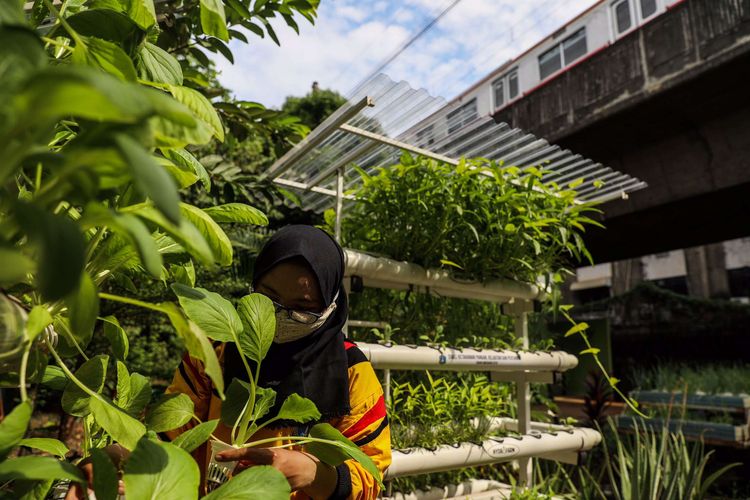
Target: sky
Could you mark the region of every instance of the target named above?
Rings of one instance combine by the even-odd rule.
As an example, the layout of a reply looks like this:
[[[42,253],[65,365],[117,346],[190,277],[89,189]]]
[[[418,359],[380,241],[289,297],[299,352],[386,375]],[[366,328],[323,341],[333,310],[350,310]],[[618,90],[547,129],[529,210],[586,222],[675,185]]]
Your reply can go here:
[[[322,0],[314,27],[299,15],[300,36],[281,22],[272,23],[281,43],[281,48],[268,37],[263,39],[248,33],[249,44],[231,41],[236,64],[231,64],[220,56],[215,58],[220,74],[219,80],[240,99],[260,102],[269,107],[279,107],[288,95],[303,95],[310,91],[313,81],[346,95],[408,40],[455,0]],[[451,99],[497,67],[535,44],[591,5],[597,0],[460,0],[458,4],[424,35],[381,71],[395,80],[406,80],[413,88],[424,88],[433,95]]]

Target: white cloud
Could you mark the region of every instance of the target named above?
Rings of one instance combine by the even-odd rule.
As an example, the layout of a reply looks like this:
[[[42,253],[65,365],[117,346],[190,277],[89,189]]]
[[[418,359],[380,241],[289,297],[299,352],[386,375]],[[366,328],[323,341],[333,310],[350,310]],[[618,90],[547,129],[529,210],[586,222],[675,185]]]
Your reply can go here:
[[[313,81],[318,81],[322,87],[347,92],[452,1],[444,0],[438,4],[435,0],[381,0],[371,4],[354,0],[323,0],[315,27],[300,21],[301,33],[299,37],[284,25],[274,24],[282,44],[279,48],[268,39],[250,38],[250,44],[232,44],[236,62],[234,66],[220,59],[216,61],[222,73],[220,80],[240,98],[259,101],[272,106],[279,106],[287,95],[301,95],[308,92]],[[431,93],[449,98],[459,93],[485,74],[532,45],[595,2],[591,0],[462,0],[424,36],[400,55],[385,71],[395,80],[406,80],[414,87],[424,87]]]

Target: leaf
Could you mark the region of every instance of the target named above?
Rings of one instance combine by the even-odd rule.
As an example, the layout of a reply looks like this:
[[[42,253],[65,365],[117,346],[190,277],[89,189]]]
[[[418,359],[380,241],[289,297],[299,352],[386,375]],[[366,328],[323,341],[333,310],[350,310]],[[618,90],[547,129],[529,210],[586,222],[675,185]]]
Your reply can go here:
[[[91,339],[99,310],[99,302],[98,291],[96,286],[89,274],[84,272],[80,280],[78,290],[66,299],[69,310],[69,321],[70,327],[76,337],[87,339]]]
[[[5,417],[0,423],[0,460],[3,460],[21,441],[27,430],[32,412],[32,405],[27,401],[19,404],[9,413]]]
[[[135,183],[141,193],[149,197],[159,209],[172,223],[179,224],[180,220],[179,199],[176,186],[172,178],[140,144],[129,136],[119,133],[114,139],[124,159],[131,169]]]
[[[260,210],[248,205],[240,203],[229,203],[226,204],[202,209],[206,213],[216,222],[227,222],[245,223],[263,226],[268,225],[268,219]]]
[[[155,441],[143,438],[138,443],[125,464],[123,478],[125,490],[130,498],[141,499],[197,499],[199,486],[200,475],[197,463],[193,459],[186,451],[172,444]]]
[[[370,457],[363,452],[352,442],[345,437],[336,429],[329,424],[325,423],[321,423],[312,427],[309,434],[311,437],[328,440],[328,443],[313,442],[305,445],[305,449],[325,463],[334,467],[352,458],[361,464],[372,476],[383,490],[382,478],[379,470]]]
[[[62,461],[52,457],[48,457],[29,455],[27,456],[19,457],[0,463],[0,481],[21,480],[43,480],[66,479],[78,482],[85,482],[83,475],[79,469],[70,463]]]
[[[440,262],[442,265],[446,265],[458,268],[459,269],[463,270],[463,267],[452,261],[444,259],[441,259]]]
[[[574,189],[582,184],[584,184],[583,183],[585,179],[582,177],[580,178],[575,180],[569,183],[568,186],[570,189]]]
[[[146,433],[146,427],[140,422],[121,409],[99,398],[91,398],[90,403],[90,410],[96,422],[117,442],[129,450],[133,450],[141,437]]]
[[[0,3],[0,26],[22,26],[26,24],[26,21],[22,7],[23,4],[18,1],[6,1]]]
[[[210,177],[204,166],[191,154],[186,150],[179,148],[161,149],[166,158],[176,164],[191,168],[196,174],[206,190],[211,190],[211,182]]]
[[[322,416],[315,405],[311,400],[302,397],[295,393],[289,395],[282,405],[277,416],[280,420],[289,420],[301,423],[317,420]]]
[[[123,362],[118,360],[116,364],[117,371],[115,404],[121,408],[125,409],[130,399],[131,393],[131,378],[128,370],[126,366]]]
[[[77,288],[83,271],[85,255],[85,246],[83,238],[75,223],[65,216],[51,214],[26,203],[17,205],[15,214],[18,221],[24,230],[39,248],[37,282],[40,291],[47,300],[52,301],[60,299]]]
[[[588,354],[597,355],[601,351],[599,348],[591,347],[593,348],[588,348],[583,350],[578,354],[580,355]]]
[[[79,381],[94,392],[98,393],[102,391],[104,385],[109,357],[108,355],[98,355],[91,358],[82,365],[74,374]],[[64,410],[68,413],[75,416],[84,417],[90,413],[89,405],[92,398],[71,380],[68,384],[62,396],[61,403]]]
[[[193,288],[176,283],[172,285],[172,289],[177,296],[181,306],[189,318],[198,325],[209,338],[224,342],[237,342],[243,330],[243,324],[237,312],[229,301],[223,298],[219,294],[200,288]]]
[[[220,420],[214,419],[200,424],[184,432],[172,441],[172,444],[181,448],[190,453],[192,452],[209,439],[211,435],[215,430]]]
[[[27,274],[33,270],[35,266],[33,261],[21,253],[11,249],[0,247],[0,260],[3,264],[0,268],[0,284],[4,284],[11,285],[21,281],[25,280]]]
[[[177,184],[179,189],[183,189],[193,185],[199,180],[197,176],[190,166],[182,164],[177,164],[165,158],[157,157],[156,160],[171,176]]]
[[[125,331],[120,325],[118,320],[112,315],[102,318],[103,326],[103,333],[107,338],[112,348],[113,355],[119,360],[124,361],[127,357],[129,349],[129,340]]]
[[[57,439],[49,438],[26,438],[21,441],[20,445],[40,450],[57,456],[65,460],[65,455],[70,451],[66,445]]]
[[[259,363],[264,359],[273,341],[276,327],[275,308],[271,300],[262,294],[254,293],[240,299],[237,311],[243,327],[239,336],[238,346],[245,356]]]
[[[139,26],[145,30],[149,28],[155,24],[157,20],[153,0],[119,0],[121,4],[125,7],[126,11],[131,19],[136,22]]]
[[[228,427],[233,427],[240,417],[250,398],[251,393],[250,384],[237,378],[233,378],[226,390],[226,397],[221,406],[221,422]]]
[[[53,320],[48,310],[43,305],[35,305],[29,313],[26,325],[26,336],[32,343],[36,338],[45,328],[51,324]]]
[[[226,17],[224,7],[221,0],[200,0],[200,14],[201,26],[205,34],[216,37],[227,42],[229,39],[226,23]]]
[[[86,65],[98,68],[105,72],[125,81],[135,82],[138,78],[131,59],[124,51],[124,50],[114,43],[94,37],[80,37],[80,43],[74,47],[71,57],[72,61],[77,64]]]
[[[176,282],[187,286],[192,287],[195,285],[195,269],[191,259],[185,265],[170,265],[170,274],[172,275]]]
[[[231,242],[226,234],[220,226],[200,208],[181,202],[180,207],[183,217],[192,223],[198,230],[204,238],[210,248],[217,262],[223,266],[231,265],[233,254]]]
[[[211,130],[216,138],[220,141],[224,142],[224,131],[223,126],[216,110],[208,99],[201,93],[196,90],[187,87],[174,85],[169,85],[169,90],[176,100],[188,107],[194,114],[199,119],[205,123]]]
[[[48,365],[45,370],[41,383],[53,390],[60,391],[64,390],[68,382],[68,380],[61,368],[53,365]]]
[[[190,421],[194,412],[194,405],[190,397],[183,393],[165,394],[147,410],[145,423],[148,429],[158,433],[172,430],[181,427]]]
[[[284,474],[270,466],[253,466],[232,477],[232,479],[207,495],[201,500],[239,500],[252,499],[275,500],[289,500],[291,493],[291,488]]]
[[[227,0],[227,4],[240,16],[248,19],[254,16],[245,5],[239,0]]]
[[[190,321],[185,317],[180,309],[174,303],[163,303],[160,307],[163,312],[167,314],[171,322],[178,334],[183,340],[188,351],[192,356],[202,361],[204,366],[205,373],[211,378],[214,387],[222,399],[224,399],[224,391],[223,372],[213,347],[206,334],[194,322]]]
[[[564,337],[568,337],[575,334],[585,330],[589,328],[589,325],[585,322],[581,322],[579,323],[578,323],[572,327],[565,333]]]
[[[93,6],[86,10],[80,11],[65,17],[68,24],[80,35],[97,38],[113,42],[121,47],[127,47],[135,40],[140,40],[144,34],[140,27],[126,14],[119,11],[118,0],[110,0],[116,5],[110,6]],[[57,29],[53,34],[59,36],[70,36],[62,25],[58,25]]]
[[[139,416],[150,400],[152,395],[152,391],[149,379],[138,373],[132,373],[130,376],[130,384],[129,397],[126,406],[122,408],[128,413],[134,416]]]
[[[139,68],[141,78],[149,81],[173,85],[183,85],[183,75],[181,67],[176,58],[161,48],[149,42],[145,42],[139,53],[139,59],[140,63]]]
[[[136,205],[127,207],[128,212],[131,212],[159,226],[163,229],[194,257],[207,266],[214,263],[214,254],[203,236],[193,224],[183,218],[178,226],[174,225],[152,206],[146,203]]]
[[[92,484],[97,500],[115,500],[118,495],[118,479],[117,470],[106,452],[96,448],[90,451],[93,469],[97,472],[93,475]]]

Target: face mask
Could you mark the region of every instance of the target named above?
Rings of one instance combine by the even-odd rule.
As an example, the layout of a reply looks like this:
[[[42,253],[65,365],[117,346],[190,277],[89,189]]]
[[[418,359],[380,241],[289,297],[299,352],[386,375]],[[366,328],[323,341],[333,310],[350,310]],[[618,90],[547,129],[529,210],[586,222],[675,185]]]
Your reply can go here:
[[[298,340],[312,333],[324,324],[336,309],[336,304],[337,294],[330,306],[325,309],[321,315],[315,322],[308,324],[302,323],[289,317],[289,311],[282,309],[275,313],[276,323],[276,328],[274,338],[274,343],[286,343]]]

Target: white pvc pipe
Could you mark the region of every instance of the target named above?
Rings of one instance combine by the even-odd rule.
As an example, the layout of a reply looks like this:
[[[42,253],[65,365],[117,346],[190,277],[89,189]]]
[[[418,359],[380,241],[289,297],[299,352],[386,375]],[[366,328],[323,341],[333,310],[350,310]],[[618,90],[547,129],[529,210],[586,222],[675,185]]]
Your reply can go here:
[[[426,269],[416,264],[375,257],[349,249],[345,249],[346,276],[359,276],[363,278],[364,285],[369,287],[397,289],[414,288],[418,291],[433,292],[438,295],[495,302],[507,302],[513,299],[533,300],[543,298],[543,291],[535,285],[508,280],[493,280],[483,283],[475,282],[467,283],[456,281],[447,270]]]
[[[516,437],[508,437],[489,439],[479,445],[464,443],[455,447],[444,445],[433,451],[420,448],[401,451],[393,450],[392,463],[385,475],[386,479],[485,465],[536,456],[568,451],[586,451],[600,443],[601,435],[595,430],[584,428],[577,428],[566,431],[533,434]]]
[[[389,497],[383,497],[382,500],[438,500],[454,498],[458,497],[465,498],[469,497],[473,499],[481,494],[494,493],[500,498],[504,498],[512,492],[512,486],[497,481],[482,479],[470,479],[459,484],[452,484],[441,488],[433,487],[426,491],[421,490],[417,490],[407,493],[398,492]]]
[[[362,351],[376,369],[417,370],[427,369],[453,371],[509,372],[528,371],[564,371],[577,367],[578,361],[576,357],[563,351],[543,352],[529,352],[464,349],[429,347],[413,347],[402,345],[391,346],[367,343],[358,343],[357,347]]]

